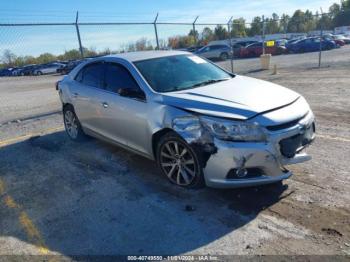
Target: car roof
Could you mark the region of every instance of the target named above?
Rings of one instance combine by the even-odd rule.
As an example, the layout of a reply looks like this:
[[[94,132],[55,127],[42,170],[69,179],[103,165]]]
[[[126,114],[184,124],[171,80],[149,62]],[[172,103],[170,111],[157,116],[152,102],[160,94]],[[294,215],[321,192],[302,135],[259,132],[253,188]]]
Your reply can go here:
[[[131,52],[116,54],[105,56],[106,57],[111,57],[120,58],[130,61],[128,62],[133,62],[157,58],[170,56],[191,54],[192,56],[192,53],[184,51],[178,51],[160,50],[152,51],[154,50],[150,51],[143,51]]]

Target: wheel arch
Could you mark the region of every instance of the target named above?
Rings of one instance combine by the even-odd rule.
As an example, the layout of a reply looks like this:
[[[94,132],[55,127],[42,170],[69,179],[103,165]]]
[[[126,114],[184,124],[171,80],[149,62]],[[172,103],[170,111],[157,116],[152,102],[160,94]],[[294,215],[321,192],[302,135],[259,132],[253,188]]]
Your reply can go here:
[[[157,144],[161,137],[162,137],[168,133],[171,132],[175,132],[174,130],[168,127],[166,127],[164,128],[159,130],[152,135],[152,151],[154,159],[156,159]]]
[[[69,107],[71,107],[74,111],[74,107],[71,103],[67,102],[69,103],[63,103],[62,106],[63,111],[64,110]]]

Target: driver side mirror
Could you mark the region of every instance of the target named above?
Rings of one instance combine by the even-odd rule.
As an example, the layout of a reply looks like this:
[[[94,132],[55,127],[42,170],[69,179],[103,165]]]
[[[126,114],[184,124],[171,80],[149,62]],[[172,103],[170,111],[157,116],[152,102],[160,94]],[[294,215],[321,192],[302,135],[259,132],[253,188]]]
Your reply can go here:
[[[143,91],[139,89],[121,88],[119,88],[118,91],[117,91],[120,96],[128,97],[132,98],[136,98],[141,100],[145,100],[146,98],[146,97]]]

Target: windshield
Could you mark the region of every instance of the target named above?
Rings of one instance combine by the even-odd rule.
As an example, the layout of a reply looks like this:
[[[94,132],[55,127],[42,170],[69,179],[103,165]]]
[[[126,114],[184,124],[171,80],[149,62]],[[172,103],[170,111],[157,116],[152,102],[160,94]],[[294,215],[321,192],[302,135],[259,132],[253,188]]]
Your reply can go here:
[[[169,92],[189,89],[222,81],[232,78],[230,74],[209,62],[197,56],[191,55],[179,55],[175,56],[164,57],[141,61],[135,62],[134,63],[138,69],[153,89],[158,92]]]

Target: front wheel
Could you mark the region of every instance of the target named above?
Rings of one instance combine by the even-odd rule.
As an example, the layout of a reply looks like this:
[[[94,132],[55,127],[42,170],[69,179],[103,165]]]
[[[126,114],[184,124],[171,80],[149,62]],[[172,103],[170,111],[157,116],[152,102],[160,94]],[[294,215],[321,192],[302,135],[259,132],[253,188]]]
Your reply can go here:
[[[227,60],[228,58],[228,54],[226,53],[221,53],[220,55],[220,59],[223,61]]]
[[[204,186],[204,179],[198,155],[195,151],[190,145],[174,132],[170,132],[163,136],[158,143],[156,155],[157,155],[157,162],[163,174],[166,175],[169,181],[179,186],[190,188],[198,188]]]
[[[64,124],[66,132],[70,138],[74,141],[82,141],[86,139],[87,137],[83,131],[80,123],[76,115],[72,106],[68,105],[64,107],[63,112]]]

